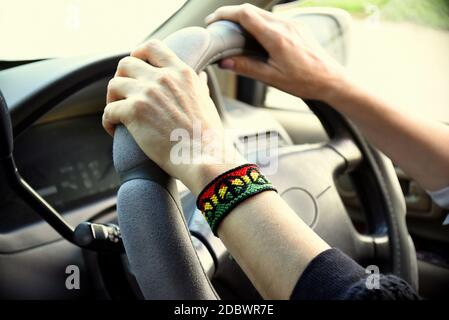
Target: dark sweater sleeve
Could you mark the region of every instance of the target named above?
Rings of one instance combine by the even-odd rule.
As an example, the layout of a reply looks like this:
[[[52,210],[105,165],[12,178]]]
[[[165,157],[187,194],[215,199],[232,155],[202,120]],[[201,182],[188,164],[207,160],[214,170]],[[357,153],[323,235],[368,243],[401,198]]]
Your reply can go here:
[[[368,275],[362,267],[349,257],[337,249],[330,249],[323,252],[312,260],[303,273],[297,283],[291,295],[291,300],[378,300],[415,299],[419,298],[412,288],[403,280],[393,275],[379,275],[379,285],[378,289],[369,289],[366,285],[366,279]]]

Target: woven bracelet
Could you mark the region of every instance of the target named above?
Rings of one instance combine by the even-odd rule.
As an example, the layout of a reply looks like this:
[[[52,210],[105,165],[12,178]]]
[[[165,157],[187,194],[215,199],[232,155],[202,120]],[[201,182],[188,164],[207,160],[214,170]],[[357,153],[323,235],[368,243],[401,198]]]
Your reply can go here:
[[[199,195],[196,203],[199,210],[202,212],[215,235],[217,235],[217,228],[221,221],[238,205],[245,200],[261,192],[270,190],[278,192],[268,179],[261,174],[257,165],[253,164],[246,164],[230,170],[220,175],[208,184]]]

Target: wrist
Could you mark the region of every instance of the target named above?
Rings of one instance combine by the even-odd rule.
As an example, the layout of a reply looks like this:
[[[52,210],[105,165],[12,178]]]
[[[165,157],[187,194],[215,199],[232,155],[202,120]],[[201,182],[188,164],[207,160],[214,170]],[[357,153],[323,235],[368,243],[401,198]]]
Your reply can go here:
[[[206,185],[218,176],[227,171],[234,168],[247,163],[247,160],[235,150],[233,154],[225,161],[217,163],[204,163],[192,164],[185,168],[183,176],[178,177],[196,197],[197,197]]]
[[[343,101],[347,100],[349,95],[353,94],[354,90],[357,87],[350,77],[345,74],[340,74],[334,77],[327,81],[327,86],[323,91],[327,93],[323,96],[322,100],[331,106],[337,109],[341,105]]]
[[[257,165],[247,163],[230,169],[223,172],[214,178],[208,183],[200,193],[197,198],[196,204],[203,214],[215,235],[218,235],[218,228],[231,211],[243,202],[252,197],[260,193],[267,191],[277,191],[271,183],[260,171]]]

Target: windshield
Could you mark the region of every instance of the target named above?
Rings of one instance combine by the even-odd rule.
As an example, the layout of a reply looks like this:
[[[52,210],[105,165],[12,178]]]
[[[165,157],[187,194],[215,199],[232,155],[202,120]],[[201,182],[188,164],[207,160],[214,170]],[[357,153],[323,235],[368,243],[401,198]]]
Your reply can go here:
[[[182,6],[187,0],[166,0],[162,1],[152,0],[43,0],[36,1],[21,0],[0,0],[0,38],[2,42],[0,52],[0,60],[25,60],[79,55],[110,51],[123,51],[128,50],[143,40]]]

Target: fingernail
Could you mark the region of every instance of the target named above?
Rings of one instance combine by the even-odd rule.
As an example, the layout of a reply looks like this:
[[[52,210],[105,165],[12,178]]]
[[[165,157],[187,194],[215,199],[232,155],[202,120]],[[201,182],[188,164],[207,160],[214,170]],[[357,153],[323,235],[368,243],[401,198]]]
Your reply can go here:
[[[223,69],[227,69],[231,70],[234,69],[235,63],[233,59],[225,59],[221,61],[220,60],[219,66]]]
[[[213,21],[214,17],[215,19],[215,15],[216,14],[213,13],[209,14],[207,17],[206,15],[205,22],[207,24],[208,24]]]

